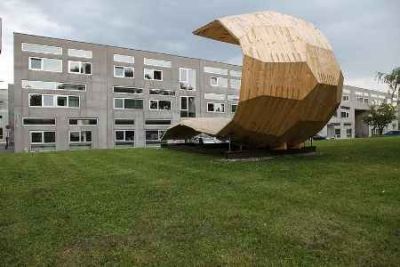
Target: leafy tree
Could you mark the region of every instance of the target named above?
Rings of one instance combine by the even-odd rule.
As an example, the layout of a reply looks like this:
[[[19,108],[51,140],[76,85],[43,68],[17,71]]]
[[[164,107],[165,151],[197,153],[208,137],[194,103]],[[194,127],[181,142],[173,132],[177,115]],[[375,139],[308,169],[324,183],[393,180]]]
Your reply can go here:
[[[383,130],[384,128],[396,118],[396,111],[394,106],[390,104],[384,103],[380,104],[382,105],[376,106],[370,106],[370,108],[367,113],[367,114],[363,119],[368,125],[372,126],[373,130],[374,134],[376,129],[378,130],[378,134],[382,136]]]
[[[378,72],[377,75],[378,82],[379,81],[381,81],[388,85],[391,90],[392,94],[392,98],[396,96],[396,91],[397,93],[400,87],[400,67],[396,67],[398,68],[394,68],[391,73]]]

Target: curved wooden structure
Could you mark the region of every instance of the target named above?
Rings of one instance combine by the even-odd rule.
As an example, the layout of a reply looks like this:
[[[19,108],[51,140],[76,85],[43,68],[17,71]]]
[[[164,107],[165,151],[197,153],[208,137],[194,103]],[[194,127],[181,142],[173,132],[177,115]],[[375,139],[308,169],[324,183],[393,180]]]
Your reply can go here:
[[[223,126],[219,125],[220,130],[214,135],[220,137],[228,137],[241,143],[278,149],[294,148],[302,145],[304,141],[321,130],[336,110],[341,100],[343,80],[343,76],[329,43],[322,33],[311,24],[301,19],[275,12],[268,11],[220,18],[196,30],[194,34],[224,42],[240,45],[244,55],[243,62],[242,81],[238,108],[232,120]],[[172,127],[166,135],[166,139],[174,137],[171,132],[179,132],[179,128],[187,127],[188,121],[183,121],[179,125]]]

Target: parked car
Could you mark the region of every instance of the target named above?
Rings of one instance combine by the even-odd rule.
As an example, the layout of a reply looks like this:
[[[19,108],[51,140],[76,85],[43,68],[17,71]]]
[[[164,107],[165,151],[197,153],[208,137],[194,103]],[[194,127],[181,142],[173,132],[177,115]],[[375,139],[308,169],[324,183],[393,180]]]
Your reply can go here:
[[[325,140],[328,138],[324,136],[323,136],[316,134],[318,135],[313,136],[312,139],[315,140]]]
[[[389,131],[382,135],[385,136],[400,136],[400,130],[391,130],[393,131]]]
[[[217,144],[225,142],[218,139],[215,137],[213,137],[205,135],[200,135],[192,138],[192,143],[197,144],[203,145],[204,144]]]

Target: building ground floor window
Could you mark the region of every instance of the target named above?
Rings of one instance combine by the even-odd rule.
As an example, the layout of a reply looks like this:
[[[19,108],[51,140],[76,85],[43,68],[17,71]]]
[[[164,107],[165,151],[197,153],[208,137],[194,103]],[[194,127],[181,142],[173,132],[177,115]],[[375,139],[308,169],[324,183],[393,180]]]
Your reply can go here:
[[[30,150],[33,151],[52,151],[56,149],[56,135],[55,131],[31,131],[30,134]]]
[[[133,130],[115,130],[114,134],[115,136],[115,146],[118,147],[134,147],[135,143],[135,131]]]
[[[159,146],[161,143],[162,136],[164,135],[165,131],[166,130],[146,130],[145,132],[146,142],[146,146]]]
[[[70,131],[69,136],[69,145],[70,149],[88,149],[92,147],[92,132],[90,131],[84,130],[81,130],[77,131]]]

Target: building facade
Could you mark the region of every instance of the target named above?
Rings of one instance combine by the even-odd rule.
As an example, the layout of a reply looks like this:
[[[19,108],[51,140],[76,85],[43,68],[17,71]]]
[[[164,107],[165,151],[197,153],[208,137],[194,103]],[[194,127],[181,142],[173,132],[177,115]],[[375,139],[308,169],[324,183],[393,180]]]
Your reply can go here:
[[[132,49],[31,35],[14,33],[14,85],[10,85],[9,95],[11,136],[16,151],[41,151],[98,148],[148,147],[159,146],[162,134],[170,125],[188,117],[211,117],[215,116],[232,117],[237,107],[241,78],[241,67],[224,63]],[[384,93],[350,86],[344,86],[342,102],[336,114],[319,134],[331,138],[365,137],[371,135],[371,129],[361,120],[370,105],[389,101]],[[386,129],[397,129],[399,125],[395,122]]]
[[[12,94],[13,109],[12,122],[14,135],[15,151],[67,150],[71,149],[157,146],[164,131],[172,124],[186,117],[232,116],[237,106],[240,85],[241,67],[223,63],[131,49],[37,36],[14,33],[14,88]]]
[[[372,90],[346,85],[343,88],[342,102],[336,112],[327,124],[322,130],[319,135],[329,138],[341,139],[348,138],[368,137],[374,135],[372,127],[368,126],[363,120],[371,105],[379,105],[383,103],[389,103],[397,107],[398,98],[391,99],[390,94],[374,90]],[[399,130],[398,120],[395,120],[385,128],[384,132],[392,130]]]

